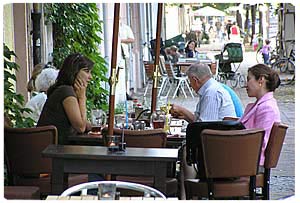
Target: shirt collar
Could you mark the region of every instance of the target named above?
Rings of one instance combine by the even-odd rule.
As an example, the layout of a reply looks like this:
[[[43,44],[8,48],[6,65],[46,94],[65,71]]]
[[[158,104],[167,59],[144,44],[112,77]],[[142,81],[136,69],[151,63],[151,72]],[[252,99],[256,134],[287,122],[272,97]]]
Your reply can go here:
[[[206,81],[198,91],[198,93],[201,97],[202,96],[208,87],[212,84],[214,79],[212,78],[210,78],[210,79]]]

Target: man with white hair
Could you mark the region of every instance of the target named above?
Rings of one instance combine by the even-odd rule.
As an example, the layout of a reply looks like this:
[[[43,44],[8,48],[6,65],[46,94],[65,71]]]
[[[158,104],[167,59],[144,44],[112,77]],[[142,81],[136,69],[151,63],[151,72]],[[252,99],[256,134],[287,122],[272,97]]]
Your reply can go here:
[[[51,67],[50,68],[46,68],[42,70],[42,71],[37,77],[35,81],[35,86],[38,93],[33,97],[26,103],[25,108],[28,108],[33,112],[29,113],[25,112],[24,115],[25,117],[29,117],[31,118],[37,123],[44,105],[47,99],[47,95],[46,93],[49,87],[54,84],[58,75],[59,70]]]
[[[234,105],[229,93],[223,88],[221,84],[212,78],[212,74],[207,64],[195,63],[189,67],[186,73],[189,79],[191,86],[194,90],[199,96],[199,101],[197,105],[194,113],[190,112],[189,110],[184,107],[174,104],[172,106],[171,110],[170,110],[173,117],[177,117],[185,120],[190,123],[192,122],[205,121],[214,121],[221,120],[225,117],[236,117]]]

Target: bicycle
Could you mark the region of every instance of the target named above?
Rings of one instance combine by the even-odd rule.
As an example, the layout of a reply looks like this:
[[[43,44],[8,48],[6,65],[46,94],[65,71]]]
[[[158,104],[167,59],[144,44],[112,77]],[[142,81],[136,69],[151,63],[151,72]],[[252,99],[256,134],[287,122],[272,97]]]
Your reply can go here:
[[[240,88],[244,88],[246,85],[246,79],[245,75],[242,74],[238,72],[236,73],[219,73],[217,77],[217,81],[221,82],[222,83],[226,84],[229,79],[230,83],[230,84],[232,88],[236,88],[238,84]]]
[[[293,74],[292,79],[286,82],[283,82],[283,80],[281,80],[281,84],[284,85],[293,84],[295,80],[295,50],[293,49],[292,48],[288,57],[286,57],[286,56],[278,58],[271,66],[273,70],[277,70],[279,69],[281,73],[285,73],[288,69],[289,73]]]
[[[277,70],[275,69],[279,69],[281,71],[279,72],[285,73],[288,69],[290,73],[293,73],[295,70],[295,53],[294,49],[292,49],[288,57],[284,57],[286,56],[277,59],[273,64],[271,64],[272,69]]]

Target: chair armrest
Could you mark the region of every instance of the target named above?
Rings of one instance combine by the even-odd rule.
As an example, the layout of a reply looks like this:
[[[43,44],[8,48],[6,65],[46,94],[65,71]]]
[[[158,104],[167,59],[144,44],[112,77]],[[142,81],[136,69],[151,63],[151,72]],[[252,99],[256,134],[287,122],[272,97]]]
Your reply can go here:
[[[223,120],[229,120],[238,121],[240,119],[237,117],[232,117],[226,116],[228,117],[224,117]]]

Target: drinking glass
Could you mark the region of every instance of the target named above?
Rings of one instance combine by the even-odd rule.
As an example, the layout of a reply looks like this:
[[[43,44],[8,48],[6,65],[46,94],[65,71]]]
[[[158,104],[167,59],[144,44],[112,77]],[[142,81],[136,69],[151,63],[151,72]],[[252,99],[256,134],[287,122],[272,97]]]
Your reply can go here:
[[[155,129],[160,128],[164,128],[165,122],[166,117],[163,111],[156,111],[154,112],[153,112],[150,118],[150,121],[151,127]]]
[[[94,134],[101,134],[101,128],[106,124],[107,116],[106,118],[106,113],[102,110],[96,109],[98,110],[92,110],[92,119],[91,123],[92,127],[91,132]]]
[[[98,199],[101,200],[115,200],[116,190],[116,184],[112,183],[105,183],[103,184],[99,184],[98,187]]]

